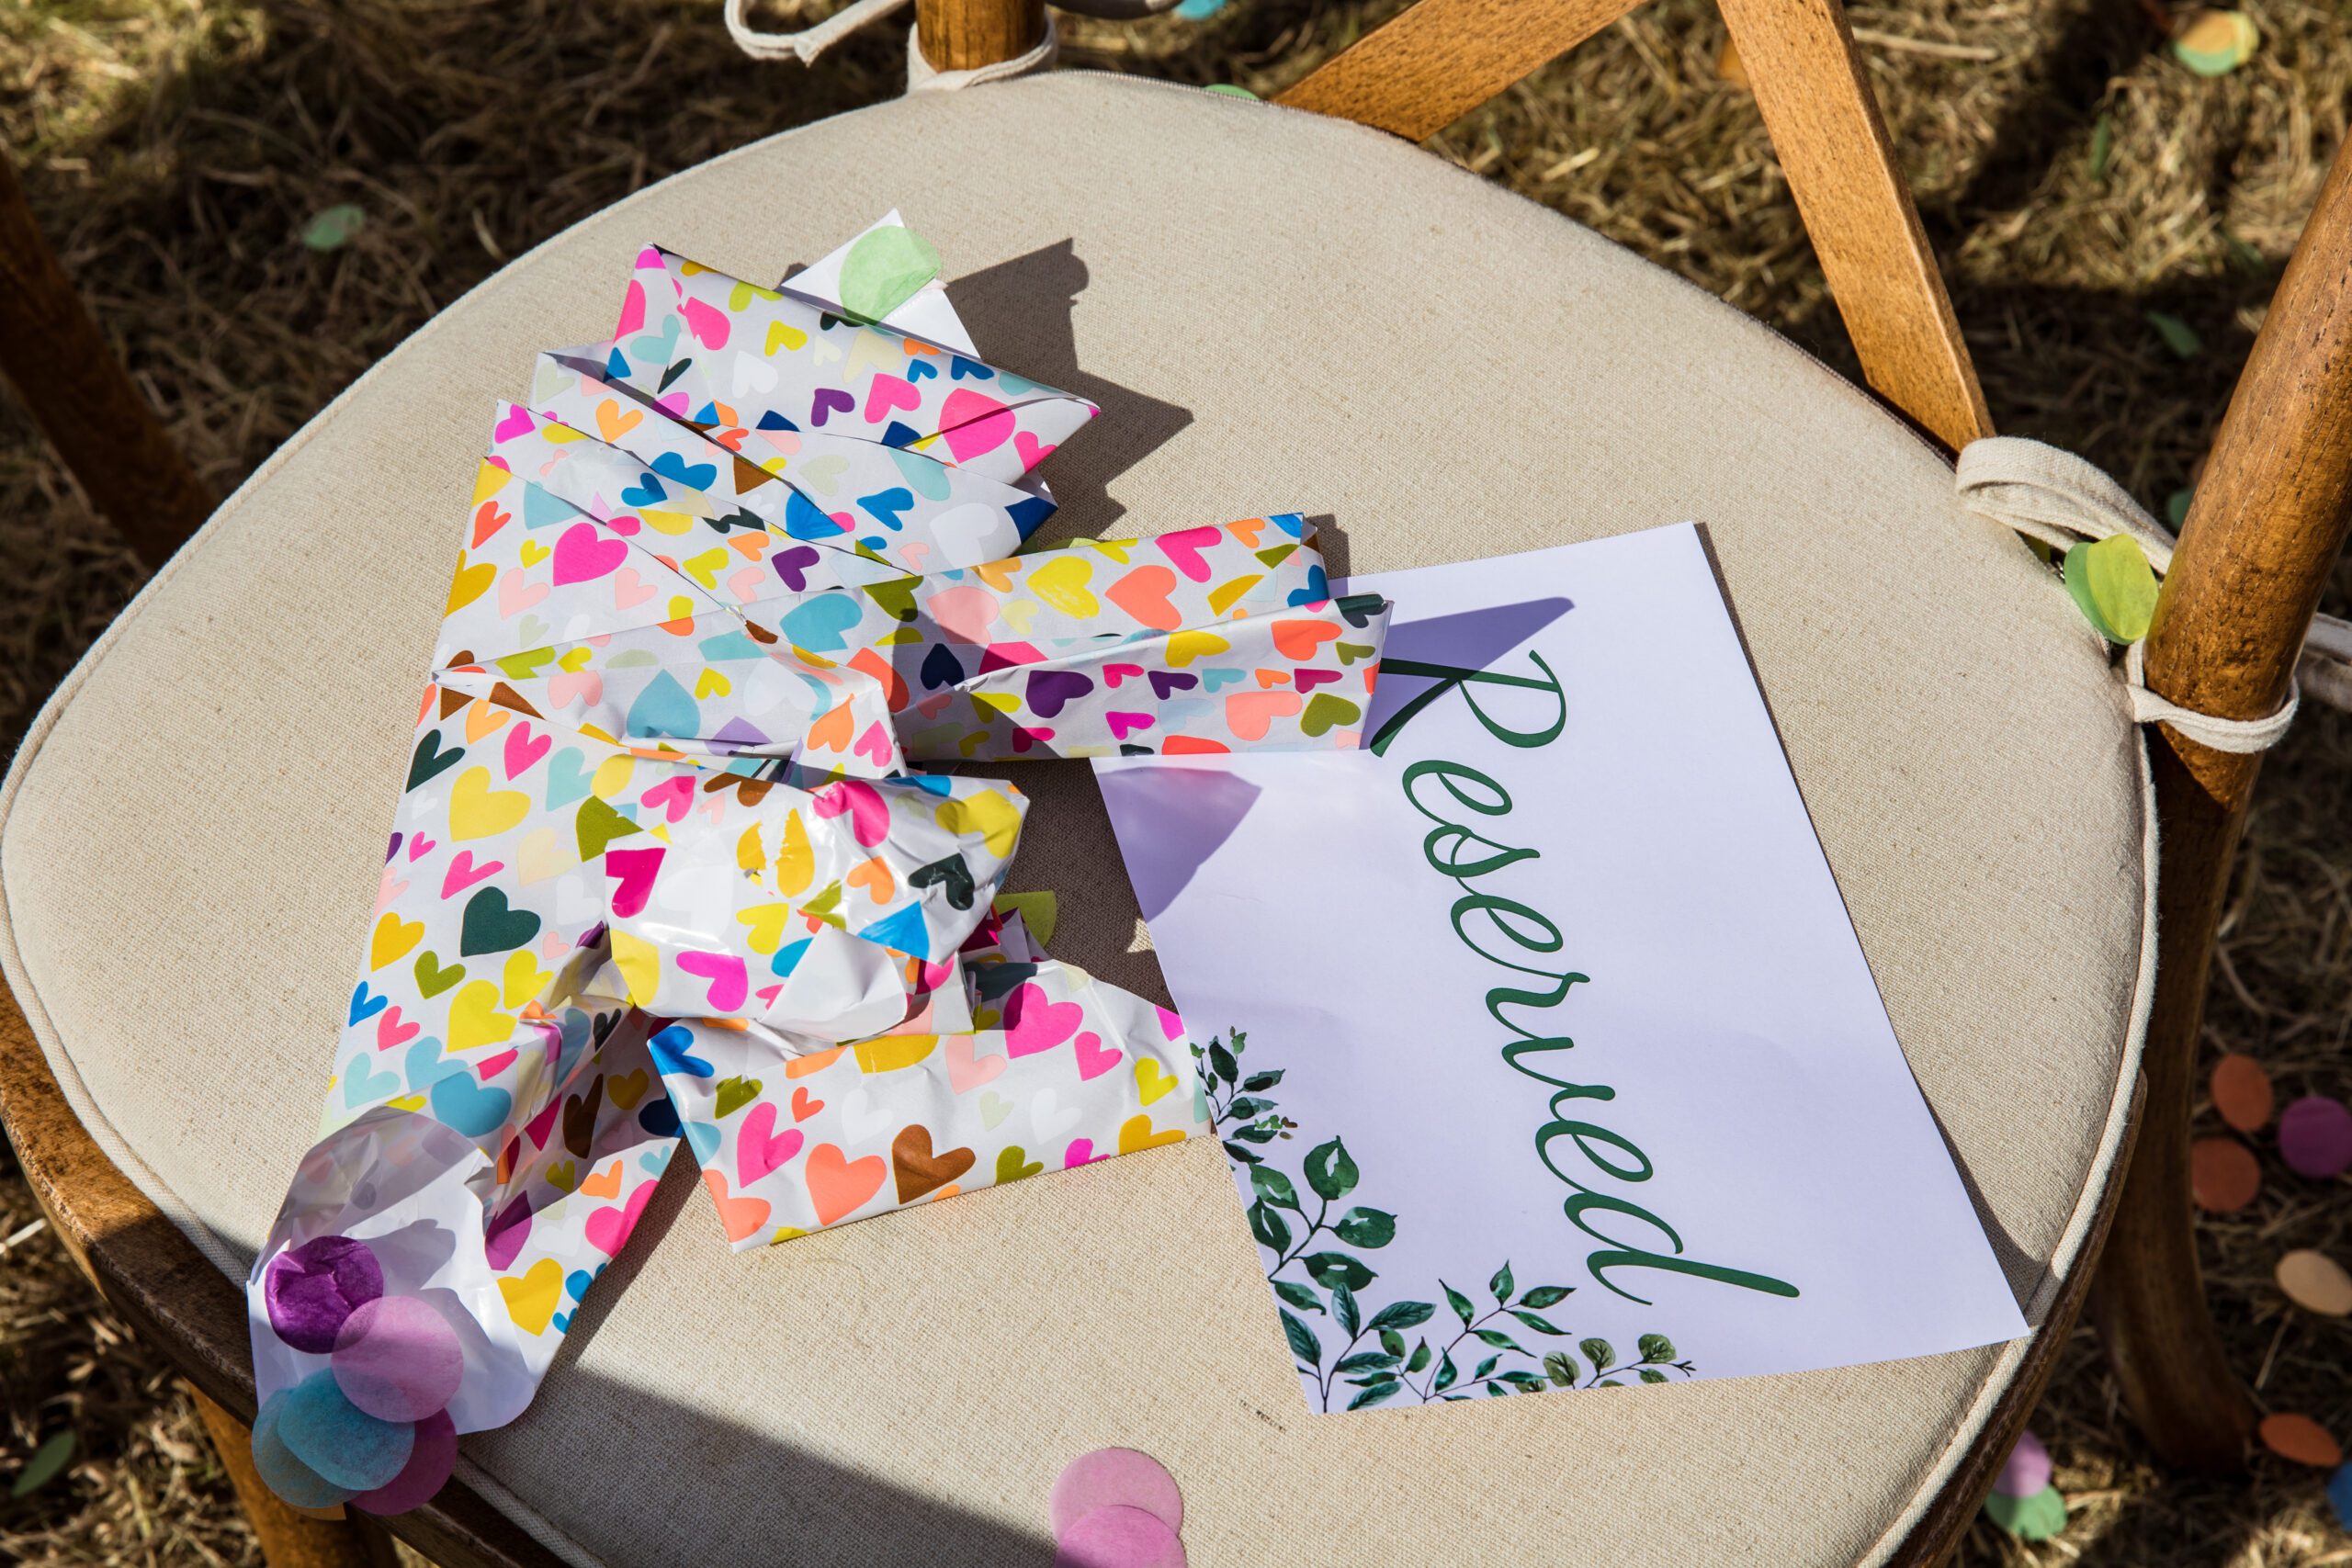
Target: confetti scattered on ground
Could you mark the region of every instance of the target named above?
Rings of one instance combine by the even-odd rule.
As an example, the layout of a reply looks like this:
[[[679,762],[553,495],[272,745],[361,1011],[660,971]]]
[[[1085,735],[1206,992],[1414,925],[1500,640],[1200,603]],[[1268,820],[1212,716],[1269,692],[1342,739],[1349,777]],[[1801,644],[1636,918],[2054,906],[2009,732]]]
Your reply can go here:
[[[2275,1455],[2298,1464],[2331,1470],[2344,1462],[2342,1451],[2335,1438],[2313,1419],[2297,1413],[2276,1413],[2264,1417],[2257,1427],[2260,1442]]]
[[[2303,1176],[2323,1179],[2335,1178],[2352,1168],[2352,1110],[2332,1096],[2304,1096],[2287,1106],[2279,1116],[2278,1139],[2280,1154],[2290,1167]]]
[[[2252,57],[2259,43],[2259,34],[2253,20],[2243,12],[2210,9],[2197,12],[2175,34],[2172,46],[2175,56],[2190,70],[2202,76],[2222,76],[2235,71]]]
[[[2268,1076],[2253,1057],[2238,1053],[2226,1054],[2216,1063],[2211,1079],[2211,1094],[2218,1113],[2230,1127],[2243,1134],[2256,1133],[2268,1123],[2274,1108],[2275,1094]]]
[[[2352,1275],[2323,1253],[2310,1249],[2297,1249],[2282,1256],[2274,1274],[2281,1292],[2299,1307],[2324,1316],[2343,1317],[2352,1314]]]
[[[2190,1149],[2191,1191],[2197,1206],[2211,1213],[2231,1213],[2244,1209],[2259,1195],[2262,1179],[2259,1160],[2244,1144],[2233,1137],[2208,1137],[2197,1139]]]

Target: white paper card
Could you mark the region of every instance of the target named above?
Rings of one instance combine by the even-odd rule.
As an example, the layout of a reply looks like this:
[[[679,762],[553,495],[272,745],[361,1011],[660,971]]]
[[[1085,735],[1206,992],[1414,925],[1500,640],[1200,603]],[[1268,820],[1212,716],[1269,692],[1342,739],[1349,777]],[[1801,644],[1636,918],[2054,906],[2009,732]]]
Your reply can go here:
[[[1396,604],[1363,752],[1102,762],[1104,795],[1175,1002],[1200,1036],[1216,1031],[1227,1059],[1203,1064],[1229,1146],[1261,1158],[1235,1171],[1312,1408],[1331,1411],[1544,1389],[1782,1372],[1946,1351],[2016,1337],[2025,1325],[1940,1134],[1903,1057],[1694,526],[1686,525],[1530,554],[1354,580]]]

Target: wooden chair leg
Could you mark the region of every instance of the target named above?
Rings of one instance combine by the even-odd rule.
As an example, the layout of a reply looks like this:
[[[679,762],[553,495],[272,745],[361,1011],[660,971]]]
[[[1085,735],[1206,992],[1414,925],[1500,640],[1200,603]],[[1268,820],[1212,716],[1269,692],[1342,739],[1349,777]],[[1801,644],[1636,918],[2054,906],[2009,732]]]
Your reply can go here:
[[[34,220],[7,155],[0,152],[0,365],[86,495],[150,568],[161,565],[209,516],[214,503],[111,351]]]
[[[2352,526],[2352,146],[2339,151],[2227,411],[2162,590],[2145,649],[2149,687],[2189,710],[2247,720],[2271,714],[2285,697],[2311,619]],[[2229,1368],[2199,1289],[2188,1188],[2188,1129],[2207,966],[2260,756],[2211,750],[2163,726],[2150,745],[2165,854],[2160,882],[2157,994],[2146,1047],[2147,1119],[2092,1303],[2125,1395],[2150,1442],[2174,1465],[2220,1471],[2242,1464],[2253,1408]]]
[[[200,1416],[256,1535],[268,1568],[398,1568],[399,1558],[390,1534],[348,1517],[334,1517],[296,1510],[278,1498],[258,1476],[250,1455],[251,1431],[238,1417],[188,1384]]]
[[[936,71],[968,70],[1013,59],[1035,48],[1045,36],[1044,0],[918,0],[917,34],[924,58]]]
[[[2233,1372],[2206,1303],[2197,1251],[2189,1179],[2190,1123],[2208,964],[2244,811],[2226,807],[2199,786],[2170,746],[2157,739],[2150,755],[2165,840],[2159,886],[2157,990],[2143,1061],[2147,1086],[2142,1126],[2088,1305],[2121,1390],[2142,1432],[2171,1466],[2220,1474],[2244,1466],[2254,1408]]]

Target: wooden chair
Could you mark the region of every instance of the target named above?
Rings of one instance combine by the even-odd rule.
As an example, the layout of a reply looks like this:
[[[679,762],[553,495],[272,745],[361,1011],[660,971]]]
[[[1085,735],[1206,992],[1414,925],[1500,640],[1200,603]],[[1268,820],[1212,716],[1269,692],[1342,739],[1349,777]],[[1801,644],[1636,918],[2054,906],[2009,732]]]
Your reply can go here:
[[[668,1182],[528,1416],[469,1442],[459,1482],[390,1529],[448,1565],[679,1557],[1044,1562],[1044,1484],[1071,1452],[1122,1438],[1159,1451],[1191,1490],[1197,1562],[1374,1560],[1435,1500],[1463,1559],[1580,1536],[1606,1559],[1943,1562],[1965,1529],[2088,1293],[2142,1427],[2178,1463],[2239,1463],[2249,1415],[2200,1301],[2186,1190],[2188,1114],[2206,961],[2257,760],[2149,737],[2165,861],[2153,1011],[2138,1097],[2132,1067],[2147,931],[2136,750],[2104,660],[2041,564],[1951,501],[1946,459],[1781,341],[1602,242],[1401,146],[1322,120],[1114,78],[1053,76],[860,111],[693,170],[530,255],[428,327],[266,465],[91,655],[36,726],[0,798],[0,1111],[45,1210],[112,1305],[185,1371],[275,1564],[373,1561],[375,1529],[293,1515],[254,1483],[240,1425],[254,1409],[239,1279],[302,1138],[360,916],[486,398],[526,373],[529,350],[588,336],[636,242],[657,237],[736,270],[806,258],[894,200],[944,245],[966,313],[992,354],[1102,401],[1106,417],[1055,465],[1070,528],[1159,527],[1270,503],[1237,476],[1331,510],[1361,570],[1698,517],[1709,525],[1759,672],[1907,1051],[1987,1213],[2037,1331],[2018,1346],[1888,1367],[1464,1409],[1464,1419],[1302,1421],[1279,1353],[1238,1366],[1263,1296],[1213,1145],[1134,1158],[729,1259],[712,1233],[667,1238],[687,1188]],[[2352,506],[2352,153],[2339,158],[2224,423],[2161,602],[2147,665],[2155,690],[2201,712],[2253,718],[2278,705]],[[1872,389],[1947,451],[1990,432],[1987,411],[1836,0],[1722,0],[1726,17]],[[1425,0],[1284,94],[1288,105],[1424,137],[1629,9],[1628,0]],[[1145,987],[1089,784],[1043,784],[1036,879],[1064,886],[1070,957]],[[1043,36],[1037,0],[921,0],[924,54],[943,70],[1012,58]],[[1933,588],[1873,578],[1875,547],[1928,531],[1951,575]],[[1421,373],[1482,323],[1493,331],[1459,357],[1541,402],[1533,413]],[[680,1342],[753,1367],[752,1405],[696,1388]],[[2081,773],[2063,806],[1977,821],[2006,787]],[[1798,1519],[1787,1487],[1833,1475],[1849,1516]],[[991,1333],[1010,1314],[1062,1313],[1070,1345]],[[1077,209],[1117,177],[1137,185],[1114,220]],[[1220,401],[1270,385],[1292,400],[1283,418]],[[1915,714],[1946,681],[1971,685],[1967,705]],[[140,834],[106,844],[92,798]],[[143,939],[129,962],[93,963],[128,930]],[[1408,383],[1351,385],[1336,357]],[[2012,1096],[2019,1142],[1984,1129]],[[1351,1525],[1318,1488],[1368,1498]],[[990,159],[1027,156],[1022,179],[994,180]],[[1926,948],[1980,959],[1956,979]],[[1181,141],[1145,164],[1135,138]]]

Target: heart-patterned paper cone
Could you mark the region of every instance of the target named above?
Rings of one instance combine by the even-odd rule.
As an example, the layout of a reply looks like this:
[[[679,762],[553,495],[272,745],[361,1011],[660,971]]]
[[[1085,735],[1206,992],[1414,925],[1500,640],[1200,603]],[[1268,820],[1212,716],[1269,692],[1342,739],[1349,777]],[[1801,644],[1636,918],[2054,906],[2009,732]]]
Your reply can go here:
[[[429,1496],[447,1475],[458,1434],[503,1424],[524,1410],[594,1280],[625,1244],[677,1144],[691,1149],[729,1241],[740,1248],[1182,1139],[1206,1125],[1184,1024],[1174,1014],[1046,956],[1020,921],[992,912],[1028,810],[1012,783],[922,769],[922,763],[1354,744],[1374,688],[1387,605],[1330,597],[1311,528],[1295,513],[1014,554],[1051,505],[1033,465],[1093,413],[1092,405],[982,363],[968,345],[915,338],[649,249],[638,259],[620,330],[604,349],[542,355],[526,400],[494,408],[321,1123],[247,1288],[258,1387],[255,1464],[289,1501],[396,1513]]]

